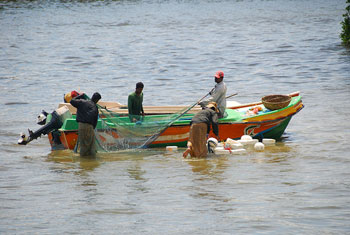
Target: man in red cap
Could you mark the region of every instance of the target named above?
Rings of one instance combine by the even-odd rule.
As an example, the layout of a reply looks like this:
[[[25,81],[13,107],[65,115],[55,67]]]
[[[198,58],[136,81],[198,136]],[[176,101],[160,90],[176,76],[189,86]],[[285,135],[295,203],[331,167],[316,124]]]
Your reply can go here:
[[[214,77],[215,78],[215,82],[217,83],[214,88],[210,93],[211,97],[206,101],[201,102],[200,105],[204,106],[208,104],[210,102],[214,102],[217,104],[219,111],[219,118],[223,118],[225,116],[226,102],[226,93],[227,89],[226,85],[223,81],[224,75],[223,71],[219,71],[221,70],[217,71]]]

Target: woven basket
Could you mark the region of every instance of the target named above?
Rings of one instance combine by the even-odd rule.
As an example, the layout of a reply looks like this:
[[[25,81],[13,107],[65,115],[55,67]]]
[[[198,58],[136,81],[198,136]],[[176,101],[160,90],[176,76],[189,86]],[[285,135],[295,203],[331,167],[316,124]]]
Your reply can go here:
[[[269,96],[265,96],[262,98],[262,102],[267,109],[272,110],[276,110],[284,108],[288,106],[291,100],[291,97],[286,95],[267,95]]]

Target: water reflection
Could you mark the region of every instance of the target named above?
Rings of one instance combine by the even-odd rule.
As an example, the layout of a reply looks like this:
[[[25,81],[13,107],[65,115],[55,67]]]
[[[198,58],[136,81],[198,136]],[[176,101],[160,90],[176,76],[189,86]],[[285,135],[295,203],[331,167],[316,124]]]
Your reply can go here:
[[[194,173],[200,173],[205,175],[209,175],[211,170],[213,167],[213,165],[205,158],[201,158],[203,159],[192,159],[186,160],[187,163],[193,167],[191,168]]]
[[[70,150],[59,150],[55,151],[52,151],[47,157],[47,161],[58,163],[63,163],[63,168],[62,165],[56,165],[52,168],[55,169],[60,169],[60,171],[65,170],[73,169],[77,170],[77,163],[78,163],[80,171],[76,172],[78,174],[84,174],[89,171],[93,171],[95,169],[100,166],[100,159],[99,157],[92,159],[82,158],[77,154]]]
[[[138,161],[136,162],[135,163],[135,164],[128,168],[127,171],[129,175],[130,178],[138,181],[145,181],[145,178],[141,177],[147,172],[144,170],[143,171],[140,165],[141,165]]]
[[[187,187],[187,189],[192,197],[196,199],[210,200],[212,206],[218,205],[219,210],[227,212],[234,210],[232,206],[231,201],[233,201],[233,197],[227,194],[225,188],[229,189],[232,182],[227,182],[227,176],[230,175],[229,169],[230,161],[228,157],[222,155],[222,156],[209,155],[207,158],[199,159],[186,159],[186,161],[191,167],[193,173],[196,173],[191,177],[192,181],[192,185]]]
[[[47,161],[53,161],[51,162],[62,163],[69,162],[71,163],[76,161],[78,155],[74,156],[76,155],[70,150],[58,150],[56,151],[52,151],[48,154],[47,159]]]
[[[279,142],[275,144],[277,145],[266,145],[264,151],[260,152],[255,151],[253,148],[248,149],[248,153],[250,156],[249,158],[251,162],[256,163],[262,164],[263,163],[280,163],[289,161],[289,159],[294,157],[297,156],[298,152],[298,148],[294,148],[282,142]]]
[[[83,172],[92,171],[98,167],[100,166],[100,162],[99,162],[98,158],[94,159],[90,159],[80,158],[80,163],[79,161],[80,168],[81,168]]]
[[[133,193],[131,194],[146,193],[149,191],[149,188],[145,186],[145,184],[148,180],[142,175],[146,174],[146,170],[142,169],[142,164],[140,161],[136,161],[129,167],[126,170],[130,179],[134,182],[127,187],[130,187],[131,188]]]

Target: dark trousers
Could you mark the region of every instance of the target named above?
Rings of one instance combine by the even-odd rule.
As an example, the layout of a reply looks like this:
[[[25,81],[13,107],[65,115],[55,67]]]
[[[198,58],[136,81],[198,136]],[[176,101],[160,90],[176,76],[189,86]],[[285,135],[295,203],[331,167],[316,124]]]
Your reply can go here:
[[[91,124],[83,123],[79,122],[78,137],[79,144],[80,148],[80,156],[83,157],[95,157],[96,155],[95,135],[94,129],[92,125]]]

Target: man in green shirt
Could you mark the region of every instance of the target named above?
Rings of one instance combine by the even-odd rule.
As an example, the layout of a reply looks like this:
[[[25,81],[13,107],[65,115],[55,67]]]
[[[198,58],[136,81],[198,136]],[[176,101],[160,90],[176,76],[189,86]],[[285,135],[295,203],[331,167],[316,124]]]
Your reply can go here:
[[[142,90],[143,92],[144,85],[142,82],[138,82],[136,85],[136,87],[135,92],[131,93],[128,97],[128,109],[129,117],[131,122],[135,122],[140,120],[140,117],[145,115],[143,108],[143,95]]]

